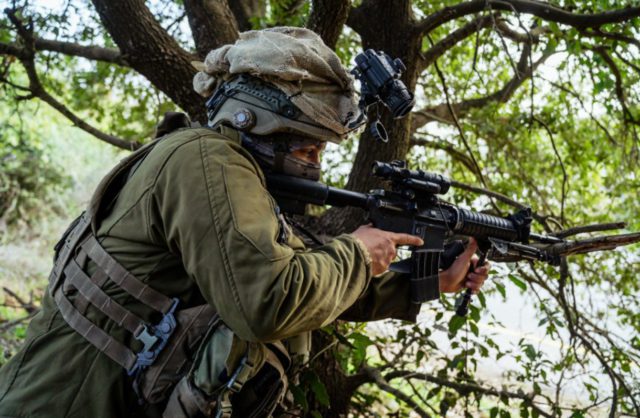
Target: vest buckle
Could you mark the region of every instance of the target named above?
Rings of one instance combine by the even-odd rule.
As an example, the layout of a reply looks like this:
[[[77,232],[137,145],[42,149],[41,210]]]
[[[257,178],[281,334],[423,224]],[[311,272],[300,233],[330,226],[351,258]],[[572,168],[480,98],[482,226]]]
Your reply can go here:
[[[143,344],[143,348],[136,356],[136,361],[132,367],[126,371],[129,376],[137,375],[153,363],[166,345],[170,337],[175,330],[177,324],[174,314],[179,302],[178,298],[173,298],[171,307],[163,316],[161,320],[155,325],[143,324],[134,335],[134,338]]]

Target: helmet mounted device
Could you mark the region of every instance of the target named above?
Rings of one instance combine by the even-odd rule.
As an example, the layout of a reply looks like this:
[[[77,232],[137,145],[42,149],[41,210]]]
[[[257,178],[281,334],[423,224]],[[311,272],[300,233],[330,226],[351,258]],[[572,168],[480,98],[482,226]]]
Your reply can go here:
[[[401,73],[407,69],[400,58],[392,60],[390,56],[381,51],[369,49],[355,56],[356,65],[350,72],[361,82],[361,97],[359,103],[361,114],[360,119],[353,123],[353,128],[366,122],[366,115],[371,106],[376,106],[376,119],[371,123],[370,132],[377,141],[388,142],[388,136],[384,127],[380,121],[377,106],[379,102],[390,110],[394,118],[402,118],[410,112],[415,103],[414,96],[400,79]]]

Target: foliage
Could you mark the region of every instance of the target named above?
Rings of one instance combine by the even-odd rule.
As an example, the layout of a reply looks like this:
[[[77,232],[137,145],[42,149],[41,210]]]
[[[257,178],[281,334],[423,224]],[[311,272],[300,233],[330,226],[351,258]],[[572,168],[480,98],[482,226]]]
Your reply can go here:
[[[0,171],[0,230],[6,231],[8,227],[20,221],[27,223],[38,217],[49,215],[59,209],[57,195],[69,185],[69,180],[61,168],[53,163],[48,155],[51,147],[39,133],[37,125],[24,126],[24,121],[20,121],[18,117],[2,114],[0,124],[6,127],[0,134],[0,163],[2,167]]]
[[[514,209],[510,203],[490,196],[487,190],[532,207],[536,215],[535,232],[552,233],[582,225],[626,221],[628,232],[640,230],[638,211],[640,140],[640,35],[637,9],[630,8],[623,18],[593,27],[578,22],[576,15],[620,11],[620,2],[609,0],[561,0],[549,2],[570,17],[563,23],[552,6],[548,14],[536,13],[528,1],[483,2],[484,8],[448,21],[442,10],[459,10],[460,1],[397,1],[396,10],[408,5],[410,19],[403,22],[381,0],[352,1],[349,17],[335,23],[343,28],[335,48],[346,66],[363,46],[382,47],[409,60],[405,81],[416,91],[417,103],[410,120],[388,122],[400,132],[388,145],[368,143],[367,132],[339,147],[329,147],[324,163],[325,179],[330,184],[364,189],[373,183],[351,176],[368,157],[392,155],[392,147],[408,157],[410,164],[445,174],[486,192],[451,191],[445,198],[476,210],[505,215]],[[297,402],[309,416],[336,410],[337,393],[350,391],[349,411],[359,415],[431,415],[503,417],[637,415],[640,411],[640,315],[636,310],[640,261],[637,246],[569,258],[559,269],[520,263],[495,266],[491,281],[473,303],[468,318],[453,317],[453,299],[445,296],[425,306],[417,324],[390,322],[370,326],[341,324],[328,345],[341,376],[320,373],[322,367],[303,371],[292,392]],[[37,36],[73,44],[94,45],[121,52],[128,61],[117,63],[62,54],[46,48],[37,51],[36,67],[44,88],[68,108],[103,131],[133,141],[144,142],[151,134],[159,115],[175,106],[187,108],[188,103],[171,103],[166,90],[152,84],[149,74],[138,68],[127,44],[117,44],[98,13],[84,1],[70,0],[62,8],[50,9],[31,4],[19,11],[21,19],[32,18]],[[64,176],[45,161],[47,143],[25,122],[27,134],[4,130],[0,149],[2,196],[15,196],[6,190],[21,190],[25,197],[12,197],[14,217],[21,217],[52,190],[65,184]],[[307,24],[326,2],[244,0],[235,3],[254,7],[247,23],[255,28]],[[147,5],[161,27],[189,54],[195,49],[182,1],[158,0]],[[18,98],[30,92],[23,60],[0,49],[0,72],[5,106],[20,111]],[[0,47],[25,41],[7,16],[0,21]],[[407,35],[408,30],[437,16],[440,20],[415,39]],[[15,119],[7,119],[6,126],[20,126]],[[243,20],[234,8],[237,24]],[[0,208],[9,207],[2,197]]]

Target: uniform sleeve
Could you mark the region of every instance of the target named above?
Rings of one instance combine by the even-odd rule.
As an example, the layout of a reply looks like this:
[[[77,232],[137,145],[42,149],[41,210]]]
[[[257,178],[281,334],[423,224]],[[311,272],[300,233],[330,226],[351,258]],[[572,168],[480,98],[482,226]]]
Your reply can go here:
[[[230,328],[243,339],[263,341],[277,340],[319,328],[333,321],[356,301],[368,285],[370,272],[356,239],[346,234],[328,244],[310,251],[297,251],[277,241],[280,228],[273,200],[265,188],[260,170],[240,146],[230,141],[204,137],[183,147],[169,159],[155,186],[155,202],[159,225],[149,225],[150,229],[163,236],[171,250],[180,254],[187,273],[194,279],[204,296]]]
[[[339,319],[364,322],[390,318],[395,319],[400,319],[415,322],[421,305],[411,303],[410,298],[410,294],[409,277],[405,274],[401,274],[389,272],[372,278],[366,290],[356,302],[346,311],[341,315]]]

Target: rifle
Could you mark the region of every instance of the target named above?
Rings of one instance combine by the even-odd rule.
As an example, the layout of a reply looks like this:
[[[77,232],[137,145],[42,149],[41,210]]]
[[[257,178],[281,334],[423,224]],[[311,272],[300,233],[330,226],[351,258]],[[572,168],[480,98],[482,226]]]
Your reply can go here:
[[[462,243],[448,244],[446,240],[458,235],[476,238],[481,256],[478,265],[483,265],[485,259],[499,261],[536,260],[559,266],[560,256],[556,253],[546,250],[545,246],[566,242],[558,237],[539,235],[531,232],[531,208],[525,208],[503,218],[465,209],[443,201],[437,196],[448,192],[452,182],[444,176],[419,170],[409,170],[404,161],[376,162],[373,166],[373,174],[391,183],[391,188],[374,190],[369,193],[361,193],[337,188],[313,181],[281,174],[267,173],[267,187],[283,212],[291,214],[304,214],[307,204],[357,207],[365,210],[374,227],[387,231],[405,233],[422,237],[424,246],[412,248],[410,258],[393,263],[389,270],[410,275],[411,302],[419,304],[429,300],[434,283],[438,283],[439,269],[447,269],[464,249]],[[466,315],[472,292],[468,288],[462,299],[458,301],[456,313],[461,316]]]

